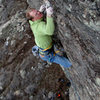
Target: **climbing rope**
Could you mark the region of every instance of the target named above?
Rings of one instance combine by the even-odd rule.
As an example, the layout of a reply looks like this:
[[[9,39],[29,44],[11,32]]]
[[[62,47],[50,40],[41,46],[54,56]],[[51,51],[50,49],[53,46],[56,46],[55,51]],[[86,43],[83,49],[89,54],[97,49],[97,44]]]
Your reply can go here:
[[[76,97],[78,97],[78,99],[76,100],[81,100],[79,94],[78,94],[76,86],[72,80],[71,76],[67,68],[65,69],[67,70],[65,70],[63,66],[61,66],[64,71],[66,71],[66,72],[67,76],[71,83],[75,92]]]

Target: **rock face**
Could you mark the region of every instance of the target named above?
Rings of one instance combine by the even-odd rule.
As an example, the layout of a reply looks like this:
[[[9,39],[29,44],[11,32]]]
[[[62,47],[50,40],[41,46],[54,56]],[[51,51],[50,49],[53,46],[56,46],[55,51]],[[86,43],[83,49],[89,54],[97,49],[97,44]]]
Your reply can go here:
[[[47,63],[42,61],[38,58],[36,58],[32,55],[31,50],[31,49],[34,44],[34,37],[31,31],[28,23],[25,17],[25,11],[28,6],[38,9],[39,9],[40,4],[42,4],[42,0],[0,0],[0,100],[16,100],[30,100],[47,100],[50,98],[54,99],[53,98],[55,97],[55,93],[59,90],[56,83],[52,85],[54,81],[57,82],[57,79],[61,76],[65,77],[64,76],[62,70],[56,65],[51,65],[51,69]],[[65,73],[66,77],[68,77],[68,73],[66,73],[66,71],[70,71],[70,76],[72,80],[72,83],[74,83],[74,87],[73,88],[73,84],[71,84],[69,96],[70,100],[78,100],[77,97],[79,96],[81,100],[99,100],[100,96],[100,1],[98,0],[50,0],[54,9],[54,18],[56,26],[55,33],[54,41],[56,42],[60,41],[68,57],[72,63],[72,67],[68,69],[63,69]],[[66,94],[67,90],[65,86],[62,89],[62,94]],[[67,100],[65,95],[62,100]],[[51,75],[56,78],[51,78]],[[48,71],[50,71],[50,77]],[[54,90],[55,86],[57,88]],[[45,79],[46,81],[43,80]],[[42,85],[45,84],[47,85]]]
[[[55,11],[55,19],[57,24],[57,28],[58,36],[67,54],[73,65],[69,70],[71,74],[72,79],[75,85],[76,85],[77,91],[81,99],[82,100],[99,100],[100,96],[100,86],[99,82],[100,78],[100,1],[98,0],[56,0],[55,1],[54,7]],[[70,93],[70,99],[72,100],[76,100],[75,95],[73,88],[71,88]],[[64,69],[65,74],[66,73],[66,69]],[[98,82],[95,81],[98,80]]]
[[[36,7],[34,6],[38,5],[37,8],[37,10],[41,2],[36,0],[27,1],[25,0],[0,0],[0,100],[46,100],[55,98],[55,100],[57,99],[56,94],[59,91],[61,91],[63,97],[60,98],[63,98],[68,99],[68,94],[64,94],[68,88],[66,85],[67,81],[68,81],[65,76],[63,72],[60,67],[60,66],[54,64],[51,66],[46,62],[40,61],[42,60],[38,58],[40,57],[34,57],[31,50],[32,50],[32,46],[35,44],[34,41],[34,37],[31,31],[27,20],[25,16],[25,11],[28,6],[28,5]],[[64,78],[65,82],[62,88],[60,88],[60,84],[62,84],[58,82],[59,78]],[[49,94],[52,93],[52,95]]]

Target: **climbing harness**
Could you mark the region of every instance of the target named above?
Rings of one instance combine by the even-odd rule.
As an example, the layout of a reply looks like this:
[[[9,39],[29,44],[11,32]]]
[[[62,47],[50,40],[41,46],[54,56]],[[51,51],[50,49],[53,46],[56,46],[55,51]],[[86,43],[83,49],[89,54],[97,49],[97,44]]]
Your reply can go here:
[[[76,86],[72,80],[70,73],[66,67],[66,70],[65,70],[63,66],[60,67],[65,71],[66,71],[66,73],[68,78],[70,81],[72,85],[75,92],[75,94],[77,98],[77,100],[81,100],[79,94],[78,94]]]
[[[50,43],[50,45],[45,49],[39,48],[43,51],[47,51],[47,50],[52,48],[52,43]]]

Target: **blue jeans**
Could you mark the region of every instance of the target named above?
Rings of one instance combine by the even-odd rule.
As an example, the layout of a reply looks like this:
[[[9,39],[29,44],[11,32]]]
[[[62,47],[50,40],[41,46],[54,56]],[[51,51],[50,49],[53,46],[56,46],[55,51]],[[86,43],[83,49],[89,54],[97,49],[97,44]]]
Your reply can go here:
[[[34,46],[32,49],[33,55],[39,56],[37,55],[39,54],[40,58],[45,61],[48,61],[49,62],[58,64],[64,67],[68,67],[67,68],[71,66],[72,65],[70,61],[66,58],[57,54],[58,53],[54,53],[53,49],[51,49],[43,52],[45,52],[45,53],[42,57],[40,53],[38,53],[37,53],[39,48],[37,47],[39,46]]]
[[[60,56],[56,54],[53,53],[53,50],[52,52],[47,55],[46,54],[43,58],[39,53],[41,59],[45,61],[48,61],[49,62],[58,64],[64,67],[68,67],[67,68],[71,66],[72,65],[68,59],[62,56]]]

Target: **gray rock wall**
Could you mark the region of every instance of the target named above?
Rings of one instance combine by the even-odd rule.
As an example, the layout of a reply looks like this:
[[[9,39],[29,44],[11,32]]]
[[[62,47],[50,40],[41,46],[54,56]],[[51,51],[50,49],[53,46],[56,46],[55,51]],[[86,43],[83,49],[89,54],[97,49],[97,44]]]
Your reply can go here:
[[[54,9],[54,18],[56,26],[55,35],[56,36],[55,41],[56,39],[60,40],[68,57],[72,63],[73,65],[72,67],[68,69],[71,75],[70,75],[77,89],[77,92],[81,99],[82,100],[99,100],[100,96],[100,1],[98,0],[50,0]],[[28,100],[28,96],[23,96],[24,92],[22,90],[25,89],[26,93],[27,93],[31,94],[30,87],[33,86],[33,90],[31,91],[34,91],[34,84],[32,84],[34,79],[36,83],[40,78],[40,81],[42,76],[41,76],[35,75],[37,76],[31,77],[35,72],[31,70],[31,67],[34,71],[37,65],[39,68],[41,68],[36,70],[36,74],[41,74],[42,70],[39,70],[44,67],[45,66],[40,63],[40,67],[37,63],[38,61],[33,57],[31,53],[31,49],[34,44],[34,38],[31,31],[29,27],[29,25],[25,17],[25,11],[28,6],[28,5],[34,8],[39,9],[40,4],[44,1],[36,0],[0,0],[0,76],[0,94],[1,92],[0,98],[1,100],[5,100],[9,97],[9,100],[13,100],[14,96],[14,94],[16,95],[20,95],[20,97],[23,97],[23,100]],[[77,96],[75,95],[75,91],[72,83],[70,90],[70,100],[77,100]],[[66,69],[63,69],[67,77]],[[38,95],[35,100],[40,97],[39,96],[41,95]],[[30,84],[29,86],[28,81],[32,83]],[[30,98],[34,98],[31,95]],[[28,80],[23,80],[25,79],[30,79]],[[20,86],[21,90],[19,90]],[[17,82],[15,81],[18,80]]]
[[[99,24],[100,18],[100,5],[99,7],[100,1],[96,0],[92,1],[93,0],[56,0],[54,5],[55,13],[55,19],[57,23],[57,30],[59,37],[66,52],[69,58],[73,65],[69,70],[69,71],[71,74],[72,79],[75,85],[76,85],[77,91],[81,99],[82,100],[99,100],[100,96],[99,91],[100,93],[100,83],[96,81],[99,77],[100,79],[100,22]],[[73,86],[72,86],[70,94],[70,99],[72,100],[76,100],[77,96],[75,99],[75,92]],[[66,69],[63,69],[65,73],[66,73]]]

